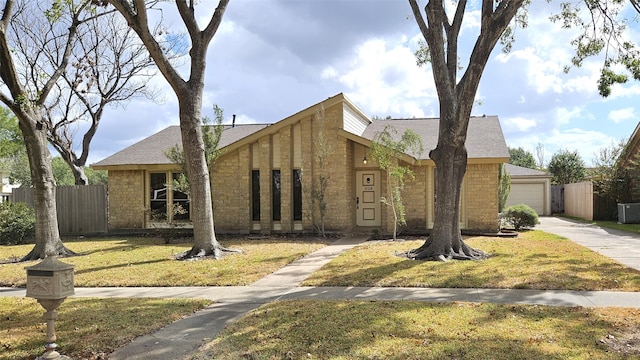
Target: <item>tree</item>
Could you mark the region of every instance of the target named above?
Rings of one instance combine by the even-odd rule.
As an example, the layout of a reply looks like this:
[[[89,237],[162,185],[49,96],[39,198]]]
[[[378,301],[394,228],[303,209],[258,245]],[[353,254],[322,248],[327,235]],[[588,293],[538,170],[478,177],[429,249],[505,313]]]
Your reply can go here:
[[[594,167],[591,171],[594,187],[594,191],[603,197],[611,200],[616,203],[623,203],[632,201],[636,196],[628,190],[633,188],[632,182],[638,178],[637,167],[639,160],[637,156],[631,158],[627,161],[624,160],[624,156],[627,150],[627,142],[623,140],[617,143],[611,143],[610,146],[601,148],[594,158]]]
[[[130,27],[136,32],[147,49],[149,54],[175,93],[179,104],[179,118],[183,149],[188,169],[187,173],[189,177],[194,235],[194,244],[184,257],[198,257],[211,254],[217,259],[225,249],[220,245],[215,236],[210,181],[201,124],[202,101],[207,50],[220,24],[229,0],[220,0],[214,12],[203,30],[201,30],[197,21],[194,1],[176,0],[175,4],[178,12],[186,28],[190,42],[189,57],[189,77],[185,80],[171,63],[170,58],[150,29],[147,8],[147,1],[141,0],[108,0],[125,18]],[[158,2],[151,2],[152,7]]]
[[[498,212],[502,212],[506,204],[510,191],[511,179],[509,174],[506,170],[504,165],[500,163],[498,174],[499,172],[498,191]]]
[[[222,124],[224,117],[223,110],[214,104],[213,108],[216,120],[214,125],[210,127],[210,119],[205,116],[202,120],[202,129],[206,160],[209,168],[214,164],[216,159],[222,154],[223,150],[218,148],[218,145],[224,130]],[[189,196],[190,194],[190,188],[189,177],[186,175],[188,171],[184,152],[180,146],[176,144],[168,149],[164,152],[165,156],[173,162],[179,165],[182,171],[172,183],[173,190],[179,191]],[[174,213],[185,210],[174,204]]]
[[[576,53],[571,62],[573,66],[580,67],[586,58],[597,55],[603,55],[604,59],[600,77],[598,81],[598,89],[601,95],[605,97],[611,95],[611,85],[626,83],[629,79],[629,74],[636,80],[640,80],[640,52],[635,44],[625,38],[624,33],[627,27],[627,21],[623,16],[626,0],[586,0],[572,3],[566,2],[562,3],[562,11],[551,18],[555,22],[561,21],[564,28],[577,28],[582,32],[571,42],[576,49]],[[627,1],[635,11],[640,14],[640,1],[636,0]],[[568,65],[564,71],[570,71]]]
[[[582,181],[586,178],[586,170],[584,162],[576,150],[570,151],[566,149],[562,149],[557,151],[550,160],[548,168],[552,175],[552,183],[561,185],[564,184],[576,183]]]
[[[544,146],[541,142],[536,145],[536,149],[537,165],[539,169],[543,169],[545,168],[544,163],[545,165],[545,153]]]
[[[85,185],[89,182],[84,170],[89,154],[91,142],[97,131],[107,106],[116,106],[121,105],[133,98],[143,96],[150,100],[154,100],[154,92],[146,86],[153,73],[150,69],[155,65],[135,34],[126,24],[120,15],[113,11],[84,21],[82,32],[78,35],[71,52],[70,64],[62,73],[61,78],[62,84],[58,86],[58,100],[46,106],[48,140],[72,170],[76,185]],[[80,154],[75,149],[80,127],[79,122],[88,124],[81,135]],[[45,48],[44,56],[54,56],[49,52],[58,50]],[[165,42],[164,47],[172,46]],[[36,31],[33,36],[40,36]]]
[[[331,168],[326,166],[330,155],[332,154],[334,150],[327,136],[325,126],[325,109],[321,104],[314,114],[314,119],[317,124],[317,132],[313,139],[314,153],[317,166],[315,173],[317,176],[312,179],[310,189],[303,187],[303,191],[309,193],[307,197],[311,211],[307,212],[307,216],[310,218],[315,231],[323,237],[325,237],[325,221],[328,209],[328,204],[325,196],[330,183],[331,175]],[[299,181],[303,181],[301,173]]]
[[[404,188],[404,177],[413,178],[414,174],[410,167],[402,164],[401,155],[408,153],[420,154],[424,151],[421,138],[416,133],[409,129],[404,132],[398,140],[397,130],[391,125],[386,125],[381,133],[376,135],[371,144],[370,150],[371,156],[378,164],[381,169],[385,171],[387,178],[387,196],[381,198],[382,203],[390,207],[392,211],[394,219],[393,238],[395,242],[397,235],[397,225],[402,226],[406,224],[404,206],[402,198],[402,192]]]
[[[34,207],[36,218],[35,247],[21,260],[32,260],[52,256],[62,256],[74,254],[62,244],[59,234],[56,207],[56,190],[47,138],[48,132],[46,115],[46,102],[56,95],[61,77],[69,63],[69,59],[81,24],[99,14],[90,10],[90,1],[71,2],[56,2],[48,9],[40,7],[52,5],[38,2],[25,2],[17,3],[13,0],[6,0],[4,4],[0,21],[0,78],[3,85],[0,100],[16,115],[26,148],[34,197]],[[15,48],[35,50],[35,57],[21,56],[32,51],[19,51]],[[28,17],[30,26],[19,19]],[[44,56],[46,49],[56,56]],[[34,32],[39,32],[41,36],[36,36]]]
[[[536,169],[537,167],[536,161],[532,153],[525,150],[521,147],[516,148],[509,148],[510,158],[509,163],[514,165],[528,168],[532,169]]]
[[[499,1],[481,0],[480,30],[463,75],[458,77],[459,61],[458,37],[462,28],[463,20],[467,6],[467,0],[459,0],[452,15],[447,13],[448,2],[429,0],[424,8],[425,18],[418,4],[418,0],[409,0],[414,17],[426,42],[426,52],[424,56],[430,63],[438,95],[440,112],[438,142],[436,148],[430,151],[429,156],[435,163],[437,169],[436,176],[436,184],[438,188],[438,200],[435,205],[434,223],[432,232],[422,246],[406,253],[408,257],[414,259],[484,259],[488,256],[482,251],[471,248],[463,241],[459,225],[461,188],[467,165],[467,152],[465,144],[470,116],[480,79],[492,50],[503,35],[508,49],[511,32],[508,27],[518,12],[529,1],[523,0]],[[524,18],[517,19],[522,23]]]

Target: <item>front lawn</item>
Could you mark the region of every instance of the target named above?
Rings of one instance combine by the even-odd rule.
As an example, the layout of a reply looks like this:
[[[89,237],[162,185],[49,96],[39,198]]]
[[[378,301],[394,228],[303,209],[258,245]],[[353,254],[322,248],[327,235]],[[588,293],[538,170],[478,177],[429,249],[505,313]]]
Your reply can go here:
[[[524,360],[573,359],[591,360],[596,359],[631,359],[640,354],[638,327],[640,323],[640,310],[612,308],[603,309],[463,303],[429,303],[410,301],[324,301],[297,300],[270,303],[256,310],[223,330],[218,337],[202,348],[190,360],[275,359],[395,359],[399,360],[450,359],[520,359]]]
[[[106,359],[105,355],[126,344],[136,337],[156,331],[170,323],[190,315],[197,310],[209,305],[212,301],[199,299],[110,299],[68,298],[58,309],[59,316],[55,324],[59,352],[76,360],[85,359]],[[44,353],[46,326],[43,319],[44,310],[34,299],[21,297],[0,297],[0,360],[34,359]]]
[[[224,286],[247,285],[271,273],[289,263],[326,245],[330,240],[319,238],[308,239],[262,238],[254,240],[237,238],[220,241],[225,247],[241,249],[242,254],[230,253],[220,260],[207,259],[190,261],[177,261],[173,259],[176,254],[191,248],[191,243],[165,244],[161,238],[108,238],[100,239],[89,238],[65,241],[65,246],[82,255],[60,259],[66,263],[75,265],[75,287],[139,286]],[[0,264],[0,286],[11,287],[23,287],[26,282],[25,266],[33,265],[38,262]],[[0,246],[0,260],[24,256],[34,245],[20,245],[18,246]]]
[[[490,259],[483,261],[452,261],[448,263],[415,261],[394,255],[420,246],[425,240],[369,242],[342,254],[303,282],[303,286],[368,286],[391,287],[472,288],[529,289],[640,291],[640,272],[561,237],[540,231],[525,231],[516,238],[470,237],[466,241],[469,245],[491,254]]]

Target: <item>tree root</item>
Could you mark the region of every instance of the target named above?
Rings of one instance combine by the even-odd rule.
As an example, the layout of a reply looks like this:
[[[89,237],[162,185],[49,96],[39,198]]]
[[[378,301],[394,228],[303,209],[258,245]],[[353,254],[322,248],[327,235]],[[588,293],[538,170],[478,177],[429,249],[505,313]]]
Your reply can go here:
[[[412,260],[435,261],[439,261],[444,262],[452,260],[485,260],[490,256],[482,251],[477,249],[473,249],[460,240],[461,245],[459,250],[455,250],[451,246],[447,246],[445,250],[437,249],[441,247],[436,247],[434,241],[429,237],[421,247],[410,250],[403,254],[407,258]]]
[[[242,249],[234,249],[223,247],[216,247],[212,246],[206,249],[194,246],[190,250],[177,254],[175,258],[177,260],[195,260],[208,258],[212,258],[216,260],[221,259],[224,255],[224,253],[243,253]]]
[[[45,259],[46,255],[43,249],[38,248],[36,245],[28,254],[21,258],[18,262],[22,262],[38,260]],[[54,255],[61,258],[75,256],[77,255],[77,253],[69,249],[63,245],[57,247],[56,252]]]

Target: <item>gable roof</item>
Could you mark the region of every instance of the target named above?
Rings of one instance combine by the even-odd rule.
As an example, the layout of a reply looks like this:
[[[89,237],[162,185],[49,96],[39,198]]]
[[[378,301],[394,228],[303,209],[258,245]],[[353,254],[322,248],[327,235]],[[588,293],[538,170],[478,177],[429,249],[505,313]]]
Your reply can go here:
[[[93,167],[98,169],[105,166],[130,165],[154,165],[173,164],[164,154],[165,151],[176,144],[181,146],[181,140],[180,127],[176,125],[166,128],[92,165]],[[270,125],[267,124],[225,125],[219,144],[219,148],[225,147],[242,139]]]
[[[320,102],[273,124],[256,124],[224,125],[224,130],[218,148],[226,148],[231,151],[241,145],[273,132],[277,132],[280,128],[316,111],[317,105],[322,104],[327,107],[340,102],[347,106],[360,117],[367,120],[368,124],[361,135],[341,130],[342,135],[368,147],[378,133],[382,131],[386,125],[393,125],[399,138],[406,129],[411,129],[422,138],[424,150],[423,154],[406,154],[414,159],[429,160],[428,152],[436,147],[439,127],[439,118],[380,120],[372,121],[341,93]],[[180,127],[176,125],[164,129],[90,166],[96,169],[108,169],[116,166],[122,169],[153,165],[174,165],[164,154],[166,150],[175,145],[181,145]],[[509,160],[509,154],[499,121],[497,116],[470,117],[466,144],[469,159],[505,162]]]
[[[512,177],[547,177],[551,178],[552,174],[542,171],[528,168],[515,165],[509,163],[505,163],[504,166],[507,173]]]
[[[469,159],[501,159],[508,162],[509,155],[508,150],[499,121],[498,116],[483,116],[481,117],[471,117],[469,123],[466,144]],[[422,138],[424,150],[423,154],[408,154],[417,159],[424,160],[429,159],[428,152],[437,146],[439,127],[439,118],[421,118],[417,119],[398,119],[373,121],[366,129],[362,137],[373,141],[378,133],[382,132],[387,125],[393,126],[397,131],[398,138],[409,128]]]

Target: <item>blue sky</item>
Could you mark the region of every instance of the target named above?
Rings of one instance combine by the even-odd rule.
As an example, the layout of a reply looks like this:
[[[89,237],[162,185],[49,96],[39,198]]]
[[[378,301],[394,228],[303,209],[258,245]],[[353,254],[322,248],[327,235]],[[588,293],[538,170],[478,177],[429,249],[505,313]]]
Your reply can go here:
[[[272,123],[342,91],[369,116],[416,117],[437,117],[439,110],[430,67],[417,67],[413,53],[421,36],[406,0],[231,0],[222,24],[209,50],[203,114],[213,116],[212,105],[216,104],[224,109],[227,123],[235,113],[239,123]],[[528,29],[518,29],[513,50],[507,54],[495,48],[482,79],[473,114],[498,115],[509,147],[521,147],[535,154],[536,144],[544,144],[546,162],[560,149],[577,150],[589,166],[597,150],[631,135],[640,120],[640,83],[634,82],[614,87],[612,95],[606,99],[598,96],[596,83],[603,59],[593,59],[565,74],[562,69],[569,64],[573,51],[569,43],[577,33],[562,29],[548,20],[558,1],[551,5],[544,1],[534,1],[530,12]],[[170,125],[178,125],[177,102],[166,82],[160,77],[152,83],[165,94],[163,103],[157,104],[135,99],[124,109],[108,109],[92,146],[90,162],[96,162]],[[477,30],[479,12],[465,14],[464,44],[470,49],[470,39]],[[165,24],[174,31],[180,31],[180,21],[171,7],[164,11]],[[210,16],[217,1],[207,0],[198,5],[204,22]],[[627,36],[640,44],[640,25],[631,23]],[[469,50],[461,50],[461,64],[465,62]]]

